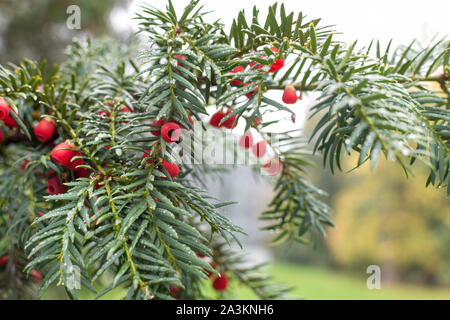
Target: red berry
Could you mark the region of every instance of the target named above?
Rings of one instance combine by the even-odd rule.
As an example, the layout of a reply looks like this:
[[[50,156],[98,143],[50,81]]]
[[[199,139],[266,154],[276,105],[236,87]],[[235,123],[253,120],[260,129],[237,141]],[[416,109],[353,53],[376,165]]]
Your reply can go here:
[[[89,177],[91,170],[83,167],[79,168],[76,168],[75,171],[76,175],[81,178],[85,178]]]
[[[257,64],[257,62],[252,62],[248,65],[250,66],[252,70],[257,70],[263,68],[264,66],[260,64]]]
[[[229,283],[229,279],[227,275],[224,273],[222,273],[221,276],[218,277],[214,279],[213,284],[213,288],[217,291],[223,291],[227,289]]]
[[[284,66],[284,61],[285,63],[284,59],[279,59],[274,62],[269,70],[269,73],[272,73],[279,70]]]
[[[122,112],[126,112],[130,113],[134,112],[127,107],[128,106],[123,105],[123,107],[118,111]]]
[[[236,67],[231,70],[230,69],[230,73],[236,73],[243,72],[245,70],[244,67],[240,66],[238,66]]]
[[[202,254],[197,252],[197,254],[196,252],[197,257],[201,258],[205,258],[205,255]]]
[[[164,167],[171,177],[171,178],[175,178],[179,173],[179,168],[176,163],[172,162],[172,163],[167,162],[169,161],[163,160],[162,161],[162,166]]]
[[[252,122],[253,125],[257,127],[261,124],[261,120],[259,118],[255,117]]]
[[[272,52],[277,53],[280,51],[274,46],[273,45],[270,49]]]
[[[220,123],[225,116],[226,114],[222,111],[220,110],[213,114],[209,122],[211,126],[218,128],[222,127],[223,125],[222,123],[220,126]]]
[[[98,112],[98,116],[99,115],[101,120],[105,120],[106,118],[110,117],[110,113],[106,110],[102,110]]]
[[[266,154],[267,148],[267,144],[265,141],[261,141],[252,146],[252,150],[253,154],[257,157],[259,158],[264,156]]]
[[[237,115],[235,114],[228,119],[222,123],[222,125],[229,129],[235,128],[237,125],[237,121],[235,124],[235,122]],[[229,109],[225,115],[225,116],[229,115],[232,111],[230,110]]]
[[[169,295],[175,298],[177,298],[178,297],[180,288],[178,287],[179,286],[171,285],[169,289]]]
[[[259,91],[259,88],[256,88],[255,90],[246,94],[246,97],[249,99]],[[245,85],[250,85],[250,83],[246,83]]]
[[[0,97],[0,120],[3,121],[8,115],[9,117],[9,112],[10,106],[9,104],[4,98]]]
[[[6,254],[5,256],[0,257],[0,267],[5,265],[7,262],[9,258]]]
[[[173,142],[177,142],[180,139],[181,135],[181,129],[179,125],[174,122],[170,122],[165,124],[161,127],[161,135],[165,141],[169,143]]]
[[[151,131],[151,133],[155,136],[160,136],[161,134],[161,128],[164,123],[165,123],[164,119],[159,119],[161,120],[153,121],[152,125],[150,125]]]
[[[239,143],[239,145],[243,148],[248,149],[252,147],[253,143],[253,137],[250,131],[248,131],[245,135],[241,136]]]
[[[271,159],[266,162],[263,166],[263,167],[269,175],[275,175],[279,173],[281,169],[282,164],[280,160],[277,158],[275,159]]]
[[[72,157],[73,161],[72,159],[66,166],[69,170],[76,170],[79,165],[83,165],[84,164],[84,160],[81,158],[73,159]],[[82,155],[82,153],[78,151],[76,151],[74,155],[74,157],[81,157]]]
[[[66,188],[59,180],[60,179],[56,176],[53,177],[47,180],[47,184],[48,186],[46,190],[50,195],[56,195],[65,192]]]
[[[20,166],[19,169],[20,172],[24,172],[28,163],[29,163],[29,160],[25,160],[23,161],[22,162]]]
[[[39,283],[42,279],[42,275],[39,271],[35,270],[32,270],[30,273],[32,281],[36,283]]]
[[[12,117],[7,117],[4,121],[5,125],[10,128],[17,128],[18,126],[18,125]]]
[[[0,98],[0,120],[4,122],[6,126],[10,128],[15,128],[19,126],[17,124],[10,115],[10,111],[15,113],[16,114],[14,110],[11,107],[6,100],[1,97]]]
[[[45,215],[44,214],[43,212],[39,211],[36,213],[41,216]]]
[[[74,167],[74,165],[76,165],[80,164],[80,160],[81,160],[82,163],[82,159],[75,160],[76,161],[71,161],[73,157],[81,155],[81,153],[73,149],[75,149],[75,147],[71,144],[67,142],[64,142],[59,144],[52,150],[51,155],[52,159],[57,163],[63,166],[69,167]],[[73,150],[65,150],[67,149],[71,149]]]
[[[243,72],[245,71],[244,67],[240,66],[238,66],[236,67],[231,70],[230,69],[230,73],[236,73]],[[232,86],[233,85],[239,85],[243,84],[243,82],[239,80],[235,80],[237,79],[231,81]]]
[[[285,87],[284,92],[282,97],[282,101],[287,104],[294,104],[297,102],[298,98],[295,87],[289,85]]]
[[[186,60],[186,57],[181,55],[173,55],[174,58],[178,60]],[[176,63],[180,66],[184,66],[184,64],[179,61]]]
[[[131,110],[126,106],[124,105],[123,104],[121,109],[119,109],[119,112],[129,113],[133,113],[135,112]],[[126,121],[119,121],[120,124],[125,124],[129,122]]]
[[[101,183],[99,182],[97,182],[94,186],[94,190],[98,190],[101,186]]]
[[[50,118],[44,118],[38,123],[34,129],[34,133],[40,142],[44,143],[51,139],[55,131],[55,122]]]
[[[4,135],[2,130],[0,128],[0,143],[2,143],[4,139]]]

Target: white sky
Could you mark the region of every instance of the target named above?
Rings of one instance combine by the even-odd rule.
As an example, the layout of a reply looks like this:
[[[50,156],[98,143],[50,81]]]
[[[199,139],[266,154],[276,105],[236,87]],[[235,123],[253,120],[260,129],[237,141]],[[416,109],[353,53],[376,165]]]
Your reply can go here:
[[[286,0],[277,2],[285,4],[287,11],[302,12],[312,18],[321,17],[323,24],[335,24],[338,31],[343,32],[342,39],[350,41],[357,39],[363,44],[367,43],[372,39],[378,39],[386,42],[393,37],[398,43],[407,44],[414,39],[425,42],[430,40],[436,33],[443,36],[450,34],[450,0],[344,0]],[[245,9],[249,15],[254,4],[261,9],[261,17],[265,16],[265,8],[272,4],[275,0],[202,0],[206,10],[215,12],[210,14],[212,20],[220,18],[228,27],[241,9]],[[149,3],[158,8],[164,8],[167,2],[166,0],[134,0],[127,13],[123,12],[115,12],[121,16],[121,25],[116,27],[121,28],[132,28],[131,18],[141,3]],[[175,8],[180,11],[185,7],[189,0],[173,0]],[[124,15],[128,14],[128,20]]]

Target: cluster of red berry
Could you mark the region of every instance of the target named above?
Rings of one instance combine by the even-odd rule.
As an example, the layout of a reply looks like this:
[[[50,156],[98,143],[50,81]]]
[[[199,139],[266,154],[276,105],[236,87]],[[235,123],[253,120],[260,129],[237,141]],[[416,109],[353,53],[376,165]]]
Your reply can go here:
[[[279,70],[284,67],[285,61],[283,58],[279,58],[277,59],[276,59],[274,63],[273,63],[268,71],[269,73],[273,73]],[[251,70],[256,70],[261,69],[265,66],[254,61],[249,64],[249,66]],[[245,68],[242,66],[237,66],[230,71],[231,73],[235,73],[244,72]],[[244,84],[242,81],[238,80],[234,80],[230,83],[233,85],[240,85]],[[275,47],[273,46],[269,49],[273,52],[277,54],[279,53],[279,50]],[[265,56],[265,55],[261,55],[260,58],[266,57]],[[245,85],[249,85],[249,83],[245,83]]]
[[[259,158],[264,156],[266,152],[267,148],[267,144],[264,140],[257,143],[253,145],[253,137],[249,130],[245,135],[240,138],[239,145],[243,148],[247,149],[251,148],[255,156]],[[223,119],[233,111],[227,109],[226,113],[220,110],[214,113],[210,119],[209,124],[214,127],[218,128],[222,128],[224,127],[230,129],[235,128],[237,125],[236,119],[236,115],[234,115],[222,122]],[[259,118],[257,121],[254,121],[254,124],[260,122]]]
[[[180,123],[176,121],[171,121],[167,122],[164,119],[154,120],[150,127],[151,129],[151,133],[155,136],[160,136],[168,143],[174,143],[179,141],[181,137],[182,132],[182,128],[186,130],[190,130],[189,126],[187,128]],[[162,165],[173,179],[179,175],[179,169],[178,165],[174,162],[169,162],[163,159],[160,159]],[[190,125],[193,125],[193,121],[189,113],[188,118]],[[144,153],[143,158],[149,157],[149,153]],[[147,160],[149,164],[152,160]],[[157,151],[161,152],[161,148]],[[148,149],[147,152],[151,152]]]
[[[97,113],[100,117],[101,120],[104,120],[110,117],[110,113],[109,111],[105,109],[106,110],[102,110]],[[133,111],[126,106],[122,104],[121,109],[119,109],[119,112],[129,113],[133,113]],[[109,104],[107,105],[110,107],[113,105]]]
[[[267,149],[267,145],[266,141],[263,140],[255,144],[254,141],[253,136],[250,131],[248,131],[240,138],[239,142],[239,146],[245,149],[249,149],[251,148],[254,155],[259,158],[263,157],[266,153]]]
[[[284,59],[279,57],[271,66],[268,71],[269,73],[273,73],[283,68],[285,63]],[[261,64],[254,61],[249,64],[250,70],[256,70],[261,69],[265,66]],[[251,84],[247,82],[245,84],[242,80],[235,79],[231,81],[231,84],[235,86],[240,86],[242,85],[247,86]],[[244,66],[238,66],[229,71],[231,72],[229,73],[238,73],[246,71]],[[259,88],[254,88],[256,89],[246,94],[246,96],[249,100],[251,98],[258,92]],[[272,46],[271,51],[277,54],[279,51],[276,47]],[[260,58],[266,57],[265,56],[265,55],[261,55]],[[261,73],[264,70],[260,70]]]
[[[56,146],[51,153],[53,160],[57,163],[67,167],[71,170],[75,170],[79,174],[84,173],[80,170],[76,169],[77,166],[83,164],[83,160],[81,159],[72,160],[73,157],[80,156],[82,154],[78,151],[74,151],[75,147],[67,142],[65,142]],[[37,124],[34,129],[34,133],[36,137],[40,142],[45,143],[49,141],[54,136],[56,129],[55,121],[51,117],[46,117]],[[0,120],[4,122],[7,127],[11,128],[15,128],[19,125],[11,118],[10,112],[14,112],[10,105],[4,99],[0,97]],[[50,171],[47,176],[49,177],[47,182],[48,186],[46,190],[49,194],[58,194],[65,191],[65,186],[62,185],[58,177],[54,175],[55,171]],[[21,166],[20,171],[24,171],[26,165],[29,161],[24,161]],[[0,131],[0,143],[3,139],[3,132]]]
[[[255,144],[253,142],[253,137],[250,131],[247,131],[240,139],[239,144],[242,148],[247,149],[251,148],[254,155],[259,158],[263,157],[267,151],[267,143],[263,140]],[[263,166],[268,175],[276,175],[280,172],[281,168],[281,161],[277,158],[271,158],[264,163]]]
[[[51,153],[51,156],[54,162],[70,170],[75,172],[78,177],[85,177],[89,176],[90,170],[80,166],[84,164],[81,152],[70,141],[66,141],[54,147]],[[151,129],[151,133],[155,136],[160,136],[168,143],[173,143],[179,141],[181,134],[181,128],[190,130],[176,121],[167,122],[163,119],[152,122]],[[56,129],[55,121],[50,117],[45,117],[34,127],[34,133],[37,139],[42,143],[46,143],[55,137]],[[220,110],[213,115],[209,122],[213,127],[233,129],[237,126],[236,115],[232,115],[227,120],[221,121],[233,112],[229,109],[225,111]],[[242,148],[249,149],[251,148],[254,155],[259,158],[265,156],[267,149],[267,144],[264,140],[254,144],[251,132],[248,132],[240,139],[239,144]],[[11,107],[6,100],[0,97],[0,120],[4,122],[7,127],[15,129],[18,125],[11,116],[11,112],[15,112]],[[47,176],[49,177],[47,181],[48,186],[47,191],[50,194],[58,194],[65,191],[65,187],[52,170]],[[283,96],[283,102],[290,104],[295,103],[298,99],[294,86],[286,86]],[[179,168],[176,163],[161,159],[161,164],[173,179],[179,174]],[[268,71],[270,74],[279,70],[284,66],[284,59],[279,58],[273,63]],[[104,120],[110,117],[110,111],[106,109],[98,112],[98,115]],[[182,61],[186,60],[186,57],[179,55],[174,55],[178,65],[183,67]],[[263,69],[263,65],[253,62],[248,65],[253,70]],[[245,72],[244,66],[237,66],[229,72],[234,73]],[[127,106],[122,105],[119,111],[128,113],[133,112]],[[244,83],[239,80],[232,80],[232,85],[243,85]],[[250,99],[259,89],[254,89],[256,90],[246,95]],[[4,140],[4,134],[0,129],[0,143]],[[279,50],[272,46],[271,50],[278,55]],[[188,113],[188,118],[191,125],[194,124],[191,117]],[[148,157],[150,154],[144,153],[143,158]],[[270,161],[263,166],[269,168]],[[112,108],[112,103],[107,105]],[[266,57],[262,55],[259,57]]]
[[[254,145],[253,137],[250,131],[248,131],[239,139],[239,146],[245,149],[249,149],[251,148],[254,155],[259,158],[263,157],[267,151],[267,143],[263,140],[255,144]],[[220,110],[213,114],[209,122],[211,126],[218,128],[224,127],[230,129],[234,128],[237,124],[236,119],[236,115],[231,116],[226,121],[222,120],[232,112],[229,108],[226,112]],[[282,98],[282,101],[287,104],[295,104],[300,98],[297,94],[295,87],[291,85],[285,87]],[[281,168],[281,161],[278,159],[270,159],[263,166],[269,174],[277,174]],[[284,65],[285,61],[281,57],[273,63],[268,71],[270,73],[280,70]],[[253,61],[249,66],[251,70],[257,70],[263,68],[263,65]],[[237,86],[244,85],[251,85],[249,84],[237,79],[233,79],[230,84]],[[244,66],[238,66],[229,71],[232,73],[238,73],[246,71]],[[247,98],[251,98],[259,89],[257,88],[253,91],[246,94]],[[279,53],[279,50],[273,46],[270,49],[275,53]],[[259,122],[259,119],[254,119]],[[261,57],[265,57],[263,54]]]
[[[244,135],[240,137],[239,142],[239,146],[245,149],[251,149],[253,154],[258,158],[261,158],[265,156],[267,152],[267,144],[265,140],[262,140],[254,144],[254,138],[250,131],[247,131]],[[220,110],[213,114],[209,122],[213,126],[217,128],[223,128],[221,127],[231,128],[231,126],[235,121],[236,116],[234,115],[225,121],[221,124],[222,119],[232,111],[228,110],[226,113]],[[263,167],[269,175],[275,175],[279,173],[281,169],[281,162],[278,158],[273,158],[264,163]],[[253,119],[253,124],[257,126],[261,121],[257,118]],[[234,128],[237,124],[237,121],[233,126]]]
[[[80,152],[65,149],[74,149],[74,146],[66,142],[65,142],[55,147],[52,152],[52,157],[55,162],[66,166],[72,170],[77,170],[76,166],[83,164],[83,160],[79,159],[72,161],[72,158],[76,156],[81,156]],[[49,117],[43,119],[35,126],[34,131],[36,138],[43,143],[48,142],[54,135],[56,130],[55,121]],[[19,125],[11,118],[10,112],[15,112],[8,103],[7,101],[0,97],[0,120],[4,122],[7,127],[11,128],[15,128]],[[58,177],[54,175],[55,171],[52,171],[47,174],[48,178],[47,183],[47,187],[46,191],[50,194],[58,194],[65,191],[65,186],[60,181]],[[25,169],[25,167],[29,161],[25,160],[22,164],[20,170],[22,173]],[[3,133],[0,129],[0,143],[3,139]]]
[[[84,164],[82,154],[75,145],[66,141],[55,146],[51,152],[51,157],[54,162],[70,170],[75,172],[78,177],[89,177],[90,170],[84,167],[78,167]],[[162,136],[165,141],[169,143],[176,142],[180,139],[181,133],[181,127],[186,129],[184,126],[175,121],[167,123],[162,119],[154,122],[151,127],[151,133],[156,136]],[[40,121],[34,129],[34,133],[39,140],[44,143],[53,137],[56,129],[54,120],[48,117]],[[54,170],[48,173],[47,187],[46,191],[53,195],[62,193],[67,189],[61,182],[59,177],[55,175]],[[179,174],[179,168],[175,162],[171,163],[161,158],[162,165],[173,179]],[[102,110],[97,113],[104,120],[110,117],[110,112],[107,110]],[[119,112],[133,112],[127,106],[122,106]],[[194,124],[189,114],[189,123]],[[144,153],[143,158],[148,157],[150,154]]]
[[[265,156],[267,152],[267,144],[265,140],[262,140],[254,144],[254,139],[252,133],[248,130],[244,135],[240,137],[239,142],[239,146],[245,149],[251,149],[253,154],[258,158],[261,158]],[[213,114],[209,122],[213,126],[217,128],[221,128],[223,127],[230,128],[235,121],[236,116],[234,115],[225,121],[221,124],[222,119],[232,111],[228,110],[226,113],[220,110]],[[263,167],[269,175],[275,175],[279,173],[281,169],[281,162],[278,158],[273,158],[264,163]],[[261,121],[257,118],[253,119],[253,124],[257,126]],[[238,124],[236,122],[233,127],[234,127]],[[224,125],[228,123],[230,125]]]

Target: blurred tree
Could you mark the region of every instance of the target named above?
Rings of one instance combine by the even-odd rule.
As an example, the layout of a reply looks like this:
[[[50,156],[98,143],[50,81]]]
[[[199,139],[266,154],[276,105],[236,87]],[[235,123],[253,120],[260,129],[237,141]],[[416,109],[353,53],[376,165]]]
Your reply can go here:
[[[9,61],[15,62],[20,61],[24,57],[40,60],[44,58],[51,61],[60,61],[64,58],[63,49],[75,37],[85,34],[112,34],[109,19],[112,9],[119,5],[124,7],[130,0],[121,1],[117,0],[102,1],[80,0],[75,1],[63,0],[0,0],[0,63],[5,63]],[[67,8],[73,4],[79,5],[81,12],[81,30],[69,30],[66,26],[66,21],[68,17]]]
[[[423,185],[425,170],[406,181],[402,177],[402,173],[395,169],[395,163],[381,160],[375,174],[371,173],[369,166],[364,166],[348,180],[343,183],[342,190],[336,195],[335,202],[336,213],[335,220],[336,228],[330,231],[328,241],[330,249],[335,259],[343,267],[364,268],[371,264],[381,265],[383,281],[404,280],[418,280],[430,283],[447,282],[446,275],[450,269],[450,237],[449,233],[450,223],[450,203],[444,192],[435,192],[431,189],[424,189]]]

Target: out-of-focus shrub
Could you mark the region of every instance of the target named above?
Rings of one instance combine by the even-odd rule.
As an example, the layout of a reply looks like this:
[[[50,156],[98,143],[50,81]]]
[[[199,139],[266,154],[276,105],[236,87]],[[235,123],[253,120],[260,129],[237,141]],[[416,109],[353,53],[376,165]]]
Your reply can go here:
[[[450,204],[444,190],[441,193],[431,189],[424,189],[423,182],[425,180],[418,169],[415,177],[409,177],[410,181],[406,180],[393,162],[381,161],[374,175],[366,165],[355,172],[349,184],[345,184],[335,198],[335,220],[336,228],[329,230],[328,244],[334,258],[341,266],[349,268],[364,268],[371,264],[380,265],[385,280],[418,280],[430,283],[449,283],[450,257]]]
[[[126,6],[130,0],[113,0],[103,1],[81,0],[76,1],[64,0],[6,0],[0,2],[0,63],[5,63],[11,61],[16,62],[21,60],[25,57],[39,60],[44,58],[53,62],[60,61],[64,58],[63,49],[66,45],[72,42],[72,38],[88,34],[111,34],[110,13],[117,5]],[[67,8],[74,4],[80,7],[81,13],[81,30],[69,30],[65,24],[68,17]]]

